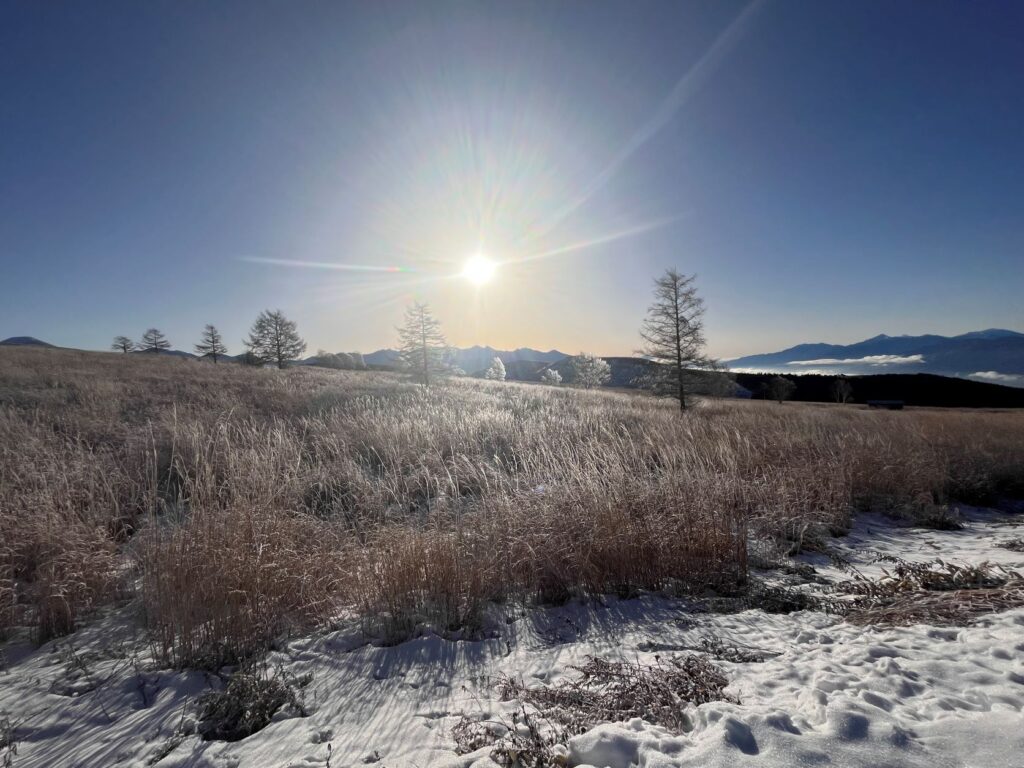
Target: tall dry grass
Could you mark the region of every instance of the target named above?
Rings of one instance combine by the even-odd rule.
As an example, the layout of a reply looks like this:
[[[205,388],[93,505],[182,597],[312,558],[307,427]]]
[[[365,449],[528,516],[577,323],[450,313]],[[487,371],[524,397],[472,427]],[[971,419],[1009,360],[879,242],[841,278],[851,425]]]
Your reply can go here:
[[[462,380],[426,390],[392,375],[303,369],[271,371],[174,359],[51,350],[2,349],[0,358],[0,627],[31,622],[41,639],[71,630],[84,611],[137,588],[158,650],[170,663],[215,664],[256,652],[283,634],[355,609],[373,630],[398,638],[427,623],[441,628],[474,627],[488,602],[515,599],[561,600],[578,593],[629,592],[639,589],[734,589],[744,580],[749,533],[798,542],[810,535],[845,529],[853,509],[871,507],[911,515],[958,498],[987,502],[1004,493],[1024,495],[1024,414],[915,411],[877,413],[851,408],[732,402],[709,403],[682,417],[667,403],[641,396]]]

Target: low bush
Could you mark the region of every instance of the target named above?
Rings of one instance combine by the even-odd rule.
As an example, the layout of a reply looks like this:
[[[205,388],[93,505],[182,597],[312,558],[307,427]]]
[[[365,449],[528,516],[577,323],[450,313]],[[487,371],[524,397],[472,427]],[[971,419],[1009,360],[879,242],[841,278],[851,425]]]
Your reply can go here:
[[[205,740],[238,741],[264,729],[279,711],[285,710],[293,716],[307,717],[302,691],[311,681],[311,677],[297,678],[282,671],[271,674],[264,671],[240,671],[231,675],[226,686],[222,690],[206,693],[198,700],[198,716],[197,731]]]
[[[1015,571],[987,563],[976,565],[960,565],[937,560],[917,564],[890,557],[893,567],[877,579],[860,578],[837,586],[839,590],[860,596],[853,600],[838,604],[849,622],[860,624],[905,625],[920,623],[963,625],[988,614],[1006,610],[1024,605],[1024,578]]]
[[[654,665],[606,660],[590,656],[584,665],[569,667],[580,676],[551,686],[527,687],[513,678],[502,677],[497,688],[503,700],[517,699],[534,707],[544,718],[560,724],[570,733],[582,733],[601,722],[617,722],[640,718],[680,733],[692,727],[685,710],[688,704],[698,705],[714,701],[739,701],[724,691],[728,681],[724,674],[704,656],[690,655],[659,660]]]
[[[505,676],[498,680],[497,689],[502,701],[516,700],[521,703],[509,722],[502,720],[472,720],[463,716],[452,732],[458,751],[463,754],[489,747],[489,757],[500,765],[540,768],[565,764],[567,740],[573,735],[582,733],[602,722],[616,722],[640,718],[680,733],[692,729],[686,710],[689,704],[698,705],[712,701],[739,701],[723,691],[728,682],[722,671],[704,657],[691,655],[660,660],[653,666],[589,657],[584,665],[569,667],[579,676],[550,686],[526,687],[521,681]]]

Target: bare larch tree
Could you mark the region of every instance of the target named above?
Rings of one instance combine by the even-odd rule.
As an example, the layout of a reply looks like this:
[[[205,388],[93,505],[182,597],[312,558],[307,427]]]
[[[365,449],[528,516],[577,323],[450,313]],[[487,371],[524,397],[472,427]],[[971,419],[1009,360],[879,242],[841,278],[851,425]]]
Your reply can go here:
[[[155,328],[149,328],[143,335],[138,347],[139,350],[152,353],[159,353],[170,348],[171,345],[162,332]]]
[[[115,351],[119,351],[123,353],[130,353],[135,347],[135,343],[128,337],[122,335],[120,336],[116,336],[112,342],[111,349]]]
[[[853,390],[852,384],[845,378],[841,377],[834,380],[832,384],[832,393],[836,403],[843,404],[850,402],[852,400]]]
[[[643,383],[657,393],[678,398],[681,410],[685,412],[688,369],[704,369],[713,363],[704,353],[705,341],[703,330],[704,303],[695,290],[695,277],[682,274],[674,269],[668,269],[663,276],[655,279],[654,298],[640,332],[645,344],[639,353],[651,359],[653,363]]]
[[[306,348],[306,342],[298,335],[296,323],[286,318],[281,310],[263,310],[252,327],[248,338],[244,342],[252,356],[263,363],[274,362],[280,370],[285,368],[287,364],[302,355]]]
[[[447,344],[441,331],[439,321],[434,318],[428,305],[417,302],[407,308],[403,326],[398,328],[400,341],[400,353],[405,366],[428,387],[432,376],[437,377],[444,369],[444,358],[447,351]]]
[[[201,342],[196,344],[194,348],[196,353],[204,357],[209,357],[216,364],[219,358],[227,355],[228,350],[218,329],[213,324],[206,324],[202,334]]]

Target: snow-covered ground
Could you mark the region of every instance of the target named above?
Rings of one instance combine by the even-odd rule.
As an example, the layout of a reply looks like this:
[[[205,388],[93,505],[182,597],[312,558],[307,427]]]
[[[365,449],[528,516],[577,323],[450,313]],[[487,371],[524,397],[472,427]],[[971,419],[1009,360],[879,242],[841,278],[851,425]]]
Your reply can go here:
[[[73,635],[38,648],[9,642],[0,676],[0,719],[10,718],[18,740],[13,766],[207,766],[253,768],[324,766],[492,766],[484,751],[456,756],[450,729],[463,717],[508,720],[517,703],[499,701],[492,682],[500,673],[523,679],[527,685],[555,683],[589,655],[647,663],[698,647],[705,636],[764,652],[765,662],[716,662],[731,680],[728,690],[742,703],[715,702],[690,708],[690,731],[678,735],[642,721],[601,725],[569,742],[569,764],[608,766],[761,766],[768,768],[812,766],[1024,768],[1024,608],[992,615],[967,627],[864,628],[815,611],[772,616],[756,609],[733,614],[693,613],[684,601],[649,596],[533,610],[510,618],[492,639],[454,642],[430,634],[390,648],[364,644],[354,630],[339,630],[293,641],[269,660],[297,675],[314,674],[305,696],[309,717],[280,718],[255,735],[236,743],[206,742],[186,732],[195,697],[218,682],[207,675],[146,669],[147,651],[130,607],[107,613]],[[993,562],[1024,570],[1024,554],[999,547],[999,543],[1024,535],[1024,517],[970,509],[965,530],[946,532],[901,528],[882,518],[861,517],[851,535],[833,542],[835,550],[866,574],[879,573],[878,553],[919,561],[940,558],[959,563]],[[829,579],[848,578],[821,555],[802,555]]]

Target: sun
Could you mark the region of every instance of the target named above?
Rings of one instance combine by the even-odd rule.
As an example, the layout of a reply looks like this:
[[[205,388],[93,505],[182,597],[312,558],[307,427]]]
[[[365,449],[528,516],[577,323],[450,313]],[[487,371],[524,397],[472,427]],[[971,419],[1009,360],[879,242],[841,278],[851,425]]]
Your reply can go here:
[[[465,263],[461,275],[463,277],[476,285],[481,286],[488,282],[493,278],[496,271],[497,265],[494,261],[480,254],[471,257]]]

